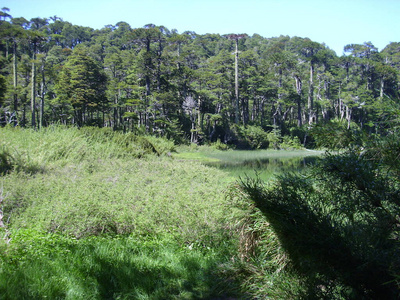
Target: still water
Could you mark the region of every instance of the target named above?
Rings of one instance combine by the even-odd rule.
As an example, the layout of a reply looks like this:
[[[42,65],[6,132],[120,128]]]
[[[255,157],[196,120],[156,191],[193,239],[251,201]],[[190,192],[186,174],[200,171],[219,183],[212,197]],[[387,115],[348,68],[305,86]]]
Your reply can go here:
[[[257,176],[261,179],[266,180],[285,172],[297,172],[303,170],[313,164],[317,160],[321,153],[319,152],[289,151],[291,152],[275,151],[231,151],[231,152],[215,154],[209,156],[220,160],[216,162],[209,162],[205,164],[224,170],[232,176],[237,178],[246,176],[253,177]]]

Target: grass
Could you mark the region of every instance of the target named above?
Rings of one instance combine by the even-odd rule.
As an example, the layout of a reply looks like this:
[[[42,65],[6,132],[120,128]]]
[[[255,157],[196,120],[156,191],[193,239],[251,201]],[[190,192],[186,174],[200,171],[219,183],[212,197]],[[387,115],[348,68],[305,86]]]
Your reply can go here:
[[[194,249],[189,246],[180,246],[175,242],[167,237],[159,238],[142,238],[134,236],[104,237],[94,237],[77,240],[54,236],[42,235],[31,231],[17,236],[15,243],[21,247],[30,245],[35,247],[28,248],[23,255],[18,255],[18,261],[2,265],[0,276],[0,283],[1,299],[41,299],[45,298],[54,299],[205,299],[220,294],[223,289],[223,281],[218,278],[217,268],[221,257],[212,250]],[[52,250],[54,243],[64,245]]]
[[[0,146],[7,147],[8,155],[13,158],[17,157],[21,167],[7,169],[1,178],[2,196],[1,210],[5,224],[2,234],[8,238],[1,243],[0,274],[0,299],[48,298],[57,299],[202,299],[225,294],[235,295],[239,289],[222,277],[217,280],[217,266],[235,256],[237,239],[234,224],[229,223],[228,218],[233,212],[224,194],[227,184],[225,173],[205,166],[199,162],[189,162],[169,157],[173,148],[168,141],[151,137],[138,137],[100,130],[53,127],[42,131],[36,131],[8,128],[0,129]],[[27,172],[25,166],[31,164],[39,166],[40,172]]]
[[[0,146],[6,158],[1,178],[0,209],[5,225],[0,231],[0,280],[0,299],[225,299],[231,297],[238,299],[295,299],[302,289],[302,279],[289,270],[288,261],[273,231],[257,213],[252,203],[246,202],[235,187],[235,178],[230,174],[204,164],[231,159],[243,161],[250,158],[262,159],[266,155],[290,154],[282,151],[234,151],[218,152],[211,148],[174,152],[175,146],[168,140],[130,134],[114,133],[108,129],[51,127],[40,131],[6,128],[0,128]]]

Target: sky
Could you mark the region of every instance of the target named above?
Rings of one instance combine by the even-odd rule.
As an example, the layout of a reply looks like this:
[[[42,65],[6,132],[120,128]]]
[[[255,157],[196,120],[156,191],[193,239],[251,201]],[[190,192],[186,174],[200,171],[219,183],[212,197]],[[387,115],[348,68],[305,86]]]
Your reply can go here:
[[[57,16],[75,25],[88,26],[95,29],[100,29],[107,25],[114,25],[121,21],[127,22],[133,28],[138,28],[148,24],[162,25],[171,30],[176,29],[180,33],[189,30],[200,34],[213,33],[222,34],[235,33],[258,34],[266,38],[284,35],[307,38],[320,43],[324,43],[338,55],[342,55],[344,46],[348,44],[362,44],[370,41],[380,51],[391,42],[400,42],[400,0],[218,0],[39,0],[0,0],[0,7],[6,7],[10,9],[9,14],[13,17],[23,17],[29,19],[37,17],[46,18]]]

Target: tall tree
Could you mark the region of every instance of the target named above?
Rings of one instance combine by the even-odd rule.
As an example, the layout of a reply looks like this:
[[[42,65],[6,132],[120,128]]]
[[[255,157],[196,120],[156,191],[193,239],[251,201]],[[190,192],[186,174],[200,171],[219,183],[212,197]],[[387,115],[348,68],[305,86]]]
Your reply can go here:
[[[93,112],[100,112],[106,103],[106,88],[107,78],[103,70],[87,53],[83,47],[77,47],[68,58],[60,73],[58,82],[56,86],[56,91],[59,101],[70,104],[73,108],[75,121],[78,126],[82,126],[89,123],[93,120]]]
[[[238,68],[239,52],[238,48],[239,42],[239,40],[246,37],[248,35],[244,34],[231,34],[227,36],[229,37],[228,38],[235,41],[235,53],[234,51],[235,59],[235,123],[239,123],[239,114],[240,116],[239,107],[239,72]]]

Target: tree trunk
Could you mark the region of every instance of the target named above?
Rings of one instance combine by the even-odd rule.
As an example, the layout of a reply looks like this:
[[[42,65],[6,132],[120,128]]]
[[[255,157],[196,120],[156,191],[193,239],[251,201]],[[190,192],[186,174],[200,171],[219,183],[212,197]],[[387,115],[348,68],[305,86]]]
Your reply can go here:
[[[17,68],[17,46],[16,41],[14,41],[13,46],[13,82],[14,92],[13,96],[14,102],[14,114],[15,112],[14,126],[17,126],[18,120],[18,100],[17,87],[18,83]]]
[[[32,59],[32,64],[31,83],[31,107],[32,117],[31,124],[32,128],[36,129],[36,116],[35,112],[36,108],[36,67],[35,63],[36,55],[36,46],[34,42],[33,56]]]
[[[313,63],[310,63],[310,75],[309,84],[308,103],[308,121],[310,125],[313,123],[315,118],[314,113],[314,89],[314,84],[313,80],[314,72],[314,67]]]
[[[352,109],[347,106],[346,107],[346,118],[348,125],[347,124],[347,129],[350,129],[351,118],[352,114]]]
[[[301,127],[302,125],[302,117],[301,102],[302,84],[301,80],[299,76],[295,75],[294,78],[295,78],[296,90],[298,95],[297,100],[297,115],[298,127]]]
[[[45,100],[44,102],[45,92],[45,82],[44,65],[44,61],[41,67],[42,82],[41,83],[41,95],[40,112],[40,127],[41,129],[44,125],[44,106]]]
[[[239,122],[239,92],[238,73],[238,40],[236,37],[235,42],[235,123],[238,124]]]

